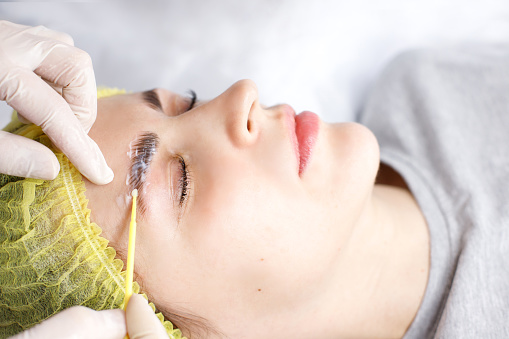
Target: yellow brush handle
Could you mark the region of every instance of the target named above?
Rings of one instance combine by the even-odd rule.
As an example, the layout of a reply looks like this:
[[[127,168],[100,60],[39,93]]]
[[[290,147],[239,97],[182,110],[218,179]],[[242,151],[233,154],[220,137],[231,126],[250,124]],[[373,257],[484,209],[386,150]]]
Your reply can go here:
[[[126,278],[126,282],[124,302],[123,307],[124,311],[125,311],[130,298],[132,294],[133,275],[134,265],[135,244],[136,232],[136,205],[138,192],[136,188],[132,192],[132,206],[131,219],[129,233],[128,252],[127,259]]]

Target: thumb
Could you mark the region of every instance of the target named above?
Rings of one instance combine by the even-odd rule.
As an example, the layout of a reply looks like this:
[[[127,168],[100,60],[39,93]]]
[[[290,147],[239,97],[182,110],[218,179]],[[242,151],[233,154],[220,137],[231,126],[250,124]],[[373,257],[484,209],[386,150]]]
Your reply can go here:
[[[159,320],[152,309],[148,304],[148,301],[141,295],[133,293],[133,294],[129,300],[126,310],[127,331],[130,339],[168,339],[168,336],[164,327]]]

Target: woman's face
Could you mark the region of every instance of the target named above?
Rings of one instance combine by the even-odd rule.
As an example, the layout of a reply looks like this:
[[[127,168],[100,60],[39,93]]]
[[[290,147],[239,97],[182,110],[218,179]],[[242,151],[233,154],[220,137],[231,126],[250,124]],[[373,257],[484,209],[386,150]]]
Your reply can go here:
[[[98,223],[112,246],[126,254],[130,213],[130,183],[139,188],[139,204],[136,246],[135,270],[143,288],[160,309],[167,305],[205,318],[226,334],[233,336],[249,331],[277,317],[285,317],[327,289],[327,284],[335,279],[334,274],[343,247],[369,201],[379,163],[378,143],[369,130],[356,123],[326,124],[319,121],[316,141],[312,147],[306,168],[299,174],[299,161],[295,151],[294,112],[288,105],[264,107],[259,104],[256,86],[252,81],[243,80],[236,83],[213,100],[199,103],[189,111],[190,100],[165,90],[155,90],[163,107],[157,110],[153,96],[149,104],[142,93],[115,96],[98,100],[98,118],[89,134],[98,143],[115,175],[113,182],[103,187],[86,182],[92,221]],[[142,143],[151,141],[148,132],[158,137],[157,148]],[[142,160],[131,169],[133,162]]]

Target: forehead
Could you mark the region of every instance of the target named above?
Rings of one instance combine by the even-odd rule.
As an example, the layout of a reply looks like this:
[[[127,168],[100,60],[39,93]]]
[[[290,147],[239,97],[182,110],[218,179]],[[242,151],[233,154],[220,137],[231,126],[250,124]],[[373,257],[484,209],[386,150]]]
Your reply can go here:
[[[143,92],[135,92],[133,93],[129,93],[116,95],[102,98],[98,99],[98,113],[103,114],[111,114],[118,113],[119,110],[125,115],[131,112],[135,111],[139,111],[145,108],[149,109],[154,110],[144,99]]]
[[[100,133],[99,137],[107,138],[106,134],[118,137],[125,134],[130,134],[129,131],[138,127],[148,128],[154,119],[158,120],[158,116],[154,114],[155,110],[148,106],[143,100],[141,93],[131,93],[102,98],[98,100],[98,113],[96,121],[94,125],[95,130]]]

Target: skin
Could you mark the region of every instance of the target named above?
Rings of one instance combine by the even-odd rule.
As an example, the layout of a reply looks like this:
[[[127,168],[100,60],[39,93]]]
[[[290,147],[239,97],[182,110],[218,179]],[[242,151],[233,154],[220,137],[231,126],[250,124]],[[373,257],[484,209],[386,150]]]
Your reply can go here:
[[[189,101],[169,91],[157,89],[164,106],[161,113],[144,103],[139,93],[99,99],[98,117],[89,134],[98,144],[115,174],[115,179],[109,185],[99,186],[85,181],[93,220],[103,229],[103,236],[121,253],[126,253],[131,201],[127,198],[126,181],[130,159],[128,155],[130,142],[146,130],[159,134],[160,145],[146,180],[146,213],[138,218],[135,270],[142,282],[142,287],[158,305],[170,305],[205,318],[224,335],[231,338],[264,338],[268,330],[275,338],[402,337],[415,316],[425,291],[429,268],[429,237],[424,217],[410,192],[395,172],[379,172],[380,181],[374,184],[380,167],[378,142],[369,129],[357,123],[321,124],[318,137],[307,169],[299,177],[297,161],[284,120],[285,105],[262,107],[258,101],[258,93],[254,82],[244,80],[236,83],[219,96],[184,113]],[[174,154],[181,154],[191,171],[190,195],[182,208],[175,197],[178,187],[179,162],[174,160]]]

